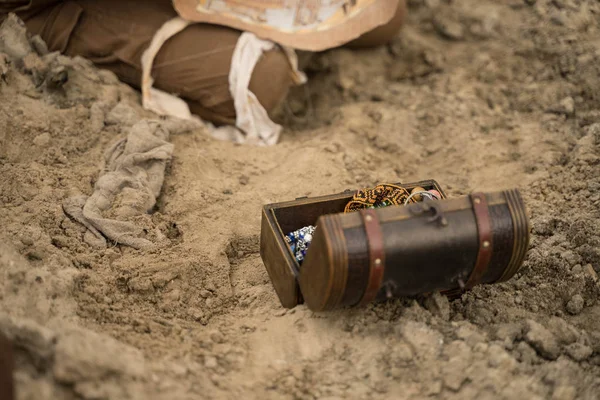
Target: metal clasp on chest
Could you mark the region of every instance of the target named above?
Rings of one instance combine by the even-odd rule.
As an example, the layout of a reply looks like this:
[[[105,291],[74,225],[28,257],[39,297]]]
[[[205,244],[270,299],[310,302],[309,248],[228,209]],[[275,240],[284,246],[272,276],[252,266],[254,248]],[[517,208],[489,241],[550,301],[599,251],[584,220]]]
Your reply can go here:
[[[431,216],[426,220],[431,223],[438,223],[440,226],[444,227],[448,225],[448,221],[444,215],[441,209],[440,204],[434,201],[424,200],[424,201],[410,205],[409,209],[412,214],[417,216],[425,214],[431,214]]]

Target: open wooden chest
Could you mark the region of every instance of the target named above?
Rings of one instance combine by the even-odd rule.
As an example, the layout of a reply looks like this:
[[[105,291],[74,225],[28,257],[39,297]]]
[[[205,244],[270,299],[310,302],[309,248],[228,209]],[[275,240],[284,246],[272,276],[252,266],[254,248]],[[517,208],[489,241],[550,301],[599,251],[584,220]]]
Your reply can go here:
[[[411,295],[438,290],[448,293],[462,292],[480,283],[492,283],[508,279],[514,275],[522,264],[529,243],[529,225],[524,205],[518,191],[514,190],[485,194],[480,193],[449,200],[439,184],[434,179],[406,184],[398,184],[409,191],[416,187],[439,192],[441,200],[424,200],[418,203],[344,213],[344,209],[356,191],[311,198],[300,198],[287,202],[265,205],[262,214],[260,249],[262,258],[282,305],[288,309],[305,302],[311,310],[324,310],[347,306],[354,306],[386,298]],[[285,239],[285,234],[309,225],[316,225],[311,246],[301,267]]]

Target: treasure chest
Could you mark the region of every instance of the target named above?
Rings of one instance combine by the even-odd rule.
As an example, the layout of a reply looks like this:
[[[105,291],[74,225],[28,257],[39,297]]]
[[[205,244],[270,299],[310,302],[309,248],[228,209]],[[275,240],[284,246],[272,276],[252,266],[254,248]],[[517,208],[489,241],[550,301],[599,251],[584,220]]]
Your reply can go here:
[[[529,224],[524,204],[517,189],[488,193],[477,193],[449,200],[439,184],[433,180],[391,185],[402,189],[407,195],[404,202],[384,207],[351,207],[361,192],[348,190],[343,193],[265,205],[262,214],[260,253],[276,292],[283,306],[290,309],[304,302],[312,310],[318,311],[350,306],[359,306],[370,302],[437,291],[454,296],[477,285],[506,281],[516,274],[523,262],[529,243]],[[291,242],[293,232],[304,232],[310,225],[310,247],[298,251]],[[421,194],[415,199],[415,189]]]

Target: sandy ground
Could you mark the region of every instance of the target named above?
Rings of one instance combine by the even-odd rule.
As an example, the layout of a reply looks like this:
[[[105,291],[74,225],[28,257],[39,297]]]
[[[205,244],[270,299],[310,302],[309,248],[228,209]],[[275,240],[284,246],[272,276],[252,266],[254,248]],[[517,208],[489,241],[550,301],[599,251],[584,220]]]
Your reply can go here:
[[[55,58],[54,68],[67,67],[70,80],[58,91],[39,81],[46,72],[32,60],[23,63],[0,56],[0,226],[0,329],[14,340],[18,399],[196,399],[200,398],[301,399],[597,399],[600,392],[600,182],[600,4],[590,0],[464,0],[460,1],[412,0],[407,28],[389,46],[365,51],[337,50],[315,56],[307,67],[309,99],[302,88],[293,93],[279,119],[287,124],[281,143],[271,148],[249,148],[213,140],[202,130],[172,136],[176,150],[155,212],[136,221],[165,234],[171,244],[149,252],[118,246],[98,250],[83,242],[83,228],[63,214],[61,202],[69,196],[91,193],[104,151],[143,116],[138,93],[80,59]],[[382,181],[409,181],[436,178],[453,197],[479,190],[521,189],[530,213],[533,230],[531,246],[523,271],[506,284],[478,287],[454,302],[440,296],[397,300],[360,309],[314,314],[302,306],[287,311],[280,306],[259,255],[260,208],[263,204],[369,186]]]

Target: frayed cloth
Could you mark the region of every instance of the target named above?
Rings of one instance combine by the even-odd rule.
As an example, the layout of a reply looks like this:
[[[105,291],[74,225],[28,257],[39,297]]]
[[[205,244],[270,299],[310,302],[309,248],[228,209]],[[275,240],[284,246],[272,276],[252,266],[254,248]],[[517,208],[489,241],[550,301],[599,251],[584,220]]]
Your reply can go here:
[[[66,199],[63,203],[63,209],[66,214],[87,228],[84,239],[89,245],[102,248],[107,246],[107,239],[113,242],[130,246],[137,249],[149,249],[160,245],[162,235],[159,231],[149,233],[131,220],[152,211],[155,205],[163,184],[166,165],[172,156],[174,145],[168,142],[170,134],[188,130],[194,126],[166,121],[141,120],[132,127],[126,137],[118,141],[105,152],[103,169],[91,196],[79,196]],[[148,240],[148,236],[159,237],[156,241]]]

